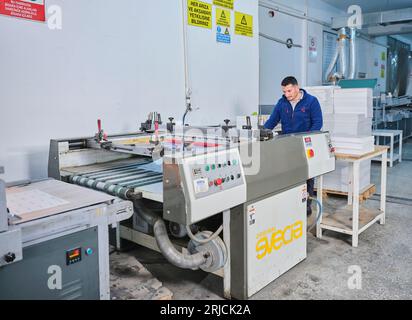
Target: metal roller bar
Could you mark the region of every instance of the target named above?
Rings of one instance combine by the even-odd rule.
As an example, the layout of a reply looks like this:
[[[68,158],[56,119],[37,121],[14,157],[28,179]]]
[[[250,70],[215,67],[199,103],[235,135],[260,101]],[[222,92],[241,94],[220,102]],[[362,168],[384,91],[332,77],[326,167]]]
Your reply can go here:
[[[93,171],[84,173],[81,174],[84,175],[91,176],[97,174],[105,173],[111,171],[122,169],[125,169],[133,167],[137,167],[148,164],[152,163],[152,161],[142,161],[142,162],[125,165],[115,165],[109,168],[97,171]]]
[[[92,178],[98,180],[103,180],[107,181],[107,180],[120,178],[129,176],[134,175],[138,175],[146,172],[146,170],[142,169],[132,169],[134,170],[130,170],[120,171],[115,173],[105,174],[106,175],[92,176],[94,177],[87,176],[88,178]]]
[[[121,182],[117,182],[116,184],[123,186],[129,186],[134,184],[135,183],[139,182],[143,179],[152,178],[161,178],[164,176],[161,174],[157,173],[153,173],[151,174],[147,174],[137,179],[136,178]]]
[[[144,170],[138,167],[140,166],[138,166],[134,165],[133,167],[123,168],[114,169],[101,171],[95,172],[92,174],[81,174],[83,175],[92,178],[96,178],[106,176],[123,172],[138,170]]]
[[[130,188],[135,188],[144,186],[156,183],[161,182],[163,181],[163,177],[157,177],[159,178],[144,179],[141,181],[135,184],[127,186]]]
[[[91,174],[75,175],[70,178],[70,182],[78,185],[105,192],[112,195],[127,198],[127,194],[130,192],[134,192],[134,188],[162,182],[163,178],[162,173],[139,168],[143,164],[135,165],[129,166],[125,166],[115,169],[105,170]]]

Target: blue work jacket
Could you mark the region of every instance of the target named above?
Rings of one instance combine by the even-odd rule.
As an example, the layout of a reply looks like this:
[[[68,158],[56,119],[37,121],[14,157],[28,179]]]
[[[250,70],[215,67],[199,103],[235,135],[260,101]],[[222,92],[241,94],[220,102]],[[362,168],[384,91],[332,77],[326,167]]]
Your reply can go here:
[[[282,134],[286,134],[315,131],[320,131],[323,126],[323,118],[321,108],[317,98],[307,93],[305,90],[301,89],[304,93],[303,97],[293,109],[291,104],[284,95],[276,105],[269,119],[264,125],[265,128],[273,130],[280,121],[282,125]]]

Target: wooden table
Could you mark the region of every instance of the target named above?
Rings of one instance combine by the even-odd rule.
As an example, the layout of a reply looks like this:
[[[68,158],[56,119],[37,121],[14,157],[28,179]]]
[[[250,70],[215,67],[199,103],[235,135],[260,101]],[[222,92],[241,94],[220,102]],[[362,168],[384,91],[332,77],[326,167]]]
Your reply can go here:
[[[387,152],[390,147],[384,146],[375,146],[375,151],[361,155],[341,154],[335,154],[336,160],[344,161],[351,164],[351,170],[348,194],[348,205],[339,209],[334,214],[324,212],[317,223],[316,237],[322,238],[322,230],[330,230],[341,233],[347,234],[352,236],[352,246],[357,248],[359,235],[373,224],[378,221],[381,225],[385,224],[386,212],[386,192],[387,170]],[[380,210],[370,209],[360,207],[360,162],[370,160],[379,156],[382,158],[381,173],[381,185]],[[323,178],[319,176],[318,180],[317,199],[322,205]]]

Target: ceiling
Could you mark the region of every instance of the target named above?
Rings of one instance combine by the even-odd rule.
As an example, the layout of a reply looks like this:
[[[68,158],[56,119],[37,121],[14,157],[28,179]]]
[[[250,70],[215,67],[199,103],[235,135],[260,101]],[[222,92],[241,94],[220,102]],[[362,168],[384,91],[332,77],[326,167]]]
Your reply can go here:
[[[342,10],[346,12],[350,5],[358,5],[361,7],[364,14],[371,13],[394,10],[405,9],[407,8],[412,9],[412,0],[373,0],[375,1],[367,0],[323,0],[323,2],[327,3],[332,6]],[[372,26],[367,29],[368,34],[372,36],[387,35],[391,35],[402,34],[403,37],[407,39],[412,43],[412,33],[410,33],[412,29],[412,19],[408,19],[405,21],[400,21],[394,25],[387,27],[383,25],[377,26],[376,27]]]
[[[345,11],[348,9],[350,5],[359,5],[362,9],[364,13],[393,10],[408,8],[412,8],[412,0],[373,0],[375,1],[367,0],[322,0],[325,2],[335,7]]]

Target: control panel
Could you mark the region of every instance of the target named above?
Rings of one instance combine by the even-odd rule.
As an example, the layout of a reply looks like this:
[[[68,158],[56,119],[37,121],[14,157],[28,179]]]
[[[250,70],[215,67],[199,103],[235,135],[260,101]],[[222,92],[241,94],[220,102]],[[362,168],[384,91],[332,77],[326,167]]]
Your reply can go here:
[[[211,151],[204,154],[184,157],[177,157],[171,162],[164,158],[164,194],[163,192],[164,217],[166,220],[186,225],[190,225],[219,213],[237,206],[246,202],[246,183],[245,176],[239,152],[237,148],[233,148],[227,150]]]
[[[66,263],[67,265],[71,265],[80,262],[82,259],[82,248],[78,247],[80,248],[77,248],[66,251]]]
[[[309,178],[313,178],[335,170],[335,160],[334,149],[332,145],[329,133],[315,133],[311,134],[302,136],[306,158],[308,162],[308,174]]]
[[[238,158],[232,158],[230,159],[223,159],[220,161],[216,159],[203,164],[193,164],[190,166],[191,174],[191,178],[193,182],[194,196],[197,199],[209,196],[213,194],[227,190],[243,184],[242,175],[241,164]]]

